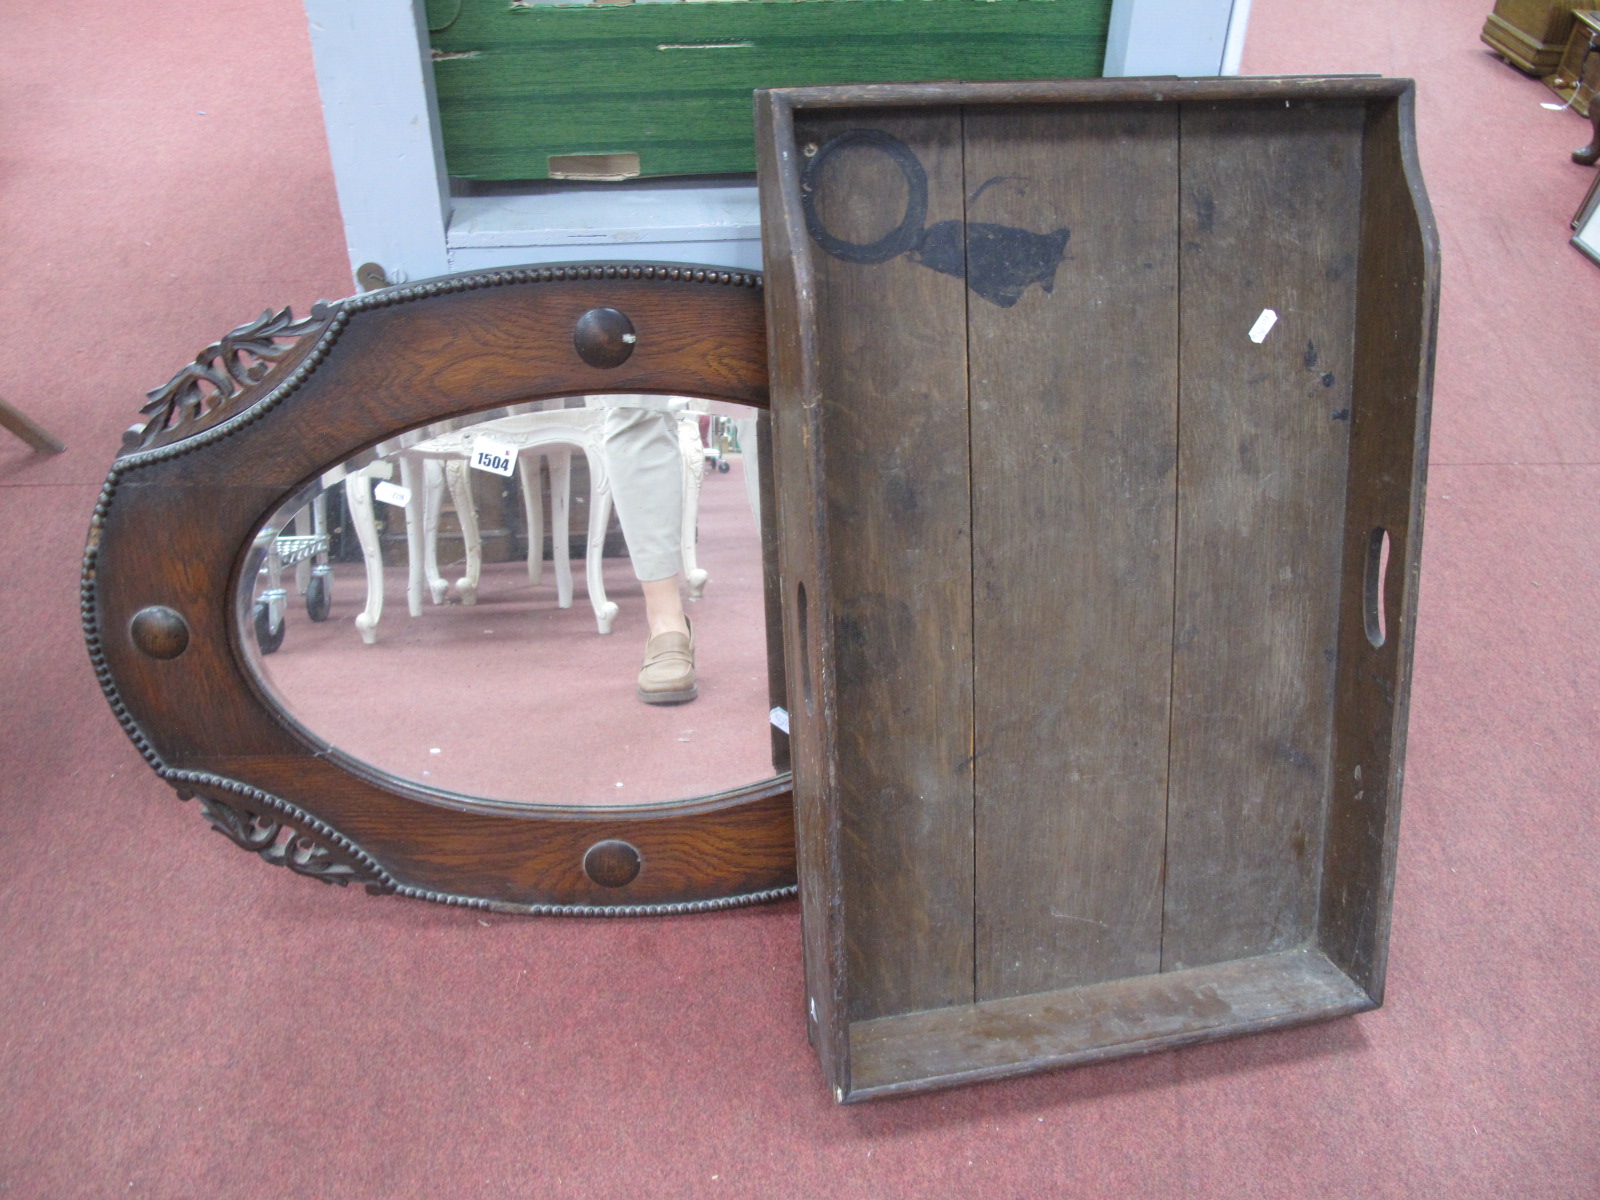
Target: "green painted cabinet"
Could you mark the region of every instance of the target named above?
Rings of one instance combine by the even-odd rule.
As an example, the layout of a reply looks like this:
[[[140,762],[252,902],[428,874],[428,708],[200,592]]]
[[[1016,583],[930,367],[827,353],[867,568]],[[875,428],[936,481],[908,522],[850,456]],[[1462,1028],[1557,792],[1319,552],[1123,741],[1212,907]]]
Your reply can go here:
[[[505,0],[428,0],[428,18],[442,134],[449,174],[479,180],[654,177],[754,171],[751,94],[754,88],[842,83],[1082,78],[1101,74],[1111,0],[736,0],[732,2],[573,6],[514,5]]]

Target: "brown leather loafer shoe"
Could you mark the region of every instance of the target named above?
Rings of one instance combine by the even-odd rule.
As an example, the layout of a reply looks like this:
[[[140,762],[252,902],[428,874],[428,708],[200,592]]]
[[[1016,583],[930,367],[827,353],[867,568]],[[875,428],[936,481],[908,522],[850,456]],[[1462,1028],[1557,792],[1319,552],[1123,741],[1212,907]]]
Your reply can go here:
[[[698,693],[695,671],[692,633],[669,632],[653,636],[647,644],[644,662],[638,677],[638,696],[643,702],[653,704],[675,704],[694,700]]]

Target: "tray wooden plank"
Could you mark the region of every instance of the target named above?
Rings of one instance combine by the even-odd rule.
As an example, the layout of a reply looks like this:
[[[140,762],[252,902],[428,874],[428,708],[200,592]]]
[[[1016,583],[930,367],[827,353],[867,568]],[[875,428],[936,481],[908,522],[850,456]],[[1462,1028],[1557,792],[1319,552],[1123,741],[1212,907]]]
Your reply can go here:
[[[1155,972],[1160,964],[1172,596],[1177,398],[1177,110],[1161,105],[1089,107],[1036,106],[969,112],[965,120],[968,220],[1044,233],[1070,225],[1067,255],[1048,294],[1035,285],[1008,309],[975,296],[969,303],[975,585],[977,994],[983,1000]]]
[[[962,280],[901,259],[862,264],[829,255],[817,264],[818,337],[839,350],[821,363],[823,437],[831,448],[826,485],[827,521],[838,531],[829,567],[838,602],[825,617],[833,623],[838,695],[839,801],[848,905],[871,916],[846,932],[849,972],[864,985],[852,991],[852,1020],[972,1001],[972,754],[970,474],[967,453],[965,300]],[[894,228],[905,210],[906,181],[876,148],[848,146],[828,156],[815,181],[816,216],[833,235],[852,245],[869,245]],[[927,222],[960,221],[963,209],[960,118],[952,110],[874,124],[907,146],[927,172]],[[830,115],[796,130],[804,146],[820,147],[855,124],[850,117]]]
[[[1289,113],[1280,105],[1184,106],[1183,118],[1182,296],[1179,541],[1164,967],[1176,969],[1267,953],[1303,942],[1313,929],[1331,738],[1351,395],[1363,106],[1323,102]],[[1246,335],[1266,307],[1279,316],[1259,346]]]

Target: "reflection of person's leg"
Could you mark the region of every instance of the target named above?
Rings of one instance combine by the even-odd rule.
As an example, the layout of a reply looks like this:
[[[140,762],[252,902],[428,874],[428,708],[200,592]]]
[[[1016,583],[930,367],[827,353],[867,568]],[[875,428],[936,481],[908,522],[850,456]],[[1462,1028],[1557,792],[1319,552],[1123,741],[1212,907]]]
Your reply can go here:
[[[688,634],[689,630],[687,619],[683,608],[679,575],[674,575],[660,580],[641,580],[650,636],[673,632]]]
[[[644,662],[638,678],[638,697],[648,703],[680,703],[697,696],[692,637],[682,606],[679,577],[681,571],[682,465],[674,415],[664,410],[619,407],[608,410],[605,425],[605,448],[614,502],[636,575],[643,589],[649,633]]]

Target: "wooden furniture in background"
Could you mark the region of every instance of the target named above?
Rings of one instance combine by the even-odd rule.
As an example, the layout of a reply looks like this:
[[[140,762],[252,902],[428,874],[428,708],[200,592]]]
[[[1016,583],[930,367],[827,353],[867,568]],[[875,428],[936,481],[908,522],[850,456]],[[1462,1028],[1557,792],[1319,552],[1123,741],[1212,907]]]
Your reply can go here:
[[[1571,244],[1595,262],[1600,262],[1600,174],[1592,182],[1571,222],[1573,233]],[[1597,119],[1597,143],[1600,143],[1600,119]],[[1600,105],[1596,105],[1594,110],[1600,114]]]
[[[1368,1009],[1382,998],[1416,600],[1437,282],[1437,244],[1416,164],[1409,80],[1296,79],[798,89],[758,92],[758,123],[804,945],[812,1035],[836,1098],[853,1100],[1127,1054]]]
[[[1590,141],[1584,146],[1572,152],[1573,161],[1581,165],[1593,166],[1600,161],[1600,105],[1591,105],[1588,115],[1592,126]]]
[[[1555,70],[1563,55],[1572,26],[1572,10],[1588,7],[1587,0],[1496,0],[1493,11],[1487,19],[1481,33],[1481,40],[1507,62],[1528,74],[1543,77]]]
[[[1570,227],[1576,230],[1587,223],[1593,216],[1600,205],[1600,172],[1591,180],[1588,188],[1570,223]]]
[[[765,409],[768,380],[759,275],[679,265],[540,267],[449,277],[317,306],[307,321],[272,312],[210,345],[152,397],[111,471],[92,522],[82,585],[83,619],[91,660],[116,717],[151,767],[184,798],[198,798],[212,827],[265,859],[319,879],[453,904],[532,913],[656,914],[749,903],[792,893],[795,881],[786,738],[773,734],[774,778],[721,794],[642,808],[532,808],[437,791],[378,771],[329,746],[266,696],[248,667],[243,620],[261,549],[247,553],[268,517],[294,504],[329,469],[383,440],[456,416],[557,396],[639,392],[724,399]],[[768,566],[769,689],[779,704],[785,688],[776,643],[775,568]],[[595,333],[583,322],[601,309],[626,315],[637,340],[628,343],[608,324]],[[770,560],[775,536],[768,520],[762,540]]]
[[[1593,97],[1600,84],[1600,55],[1593,52],[1600,43],[1600,11],[1586,10],[1576,12],[1565,49],[1554,73],[1545,79],[1546,85],[1581,115],[1589,116]]]
[[[60,453],[65,451],[65,445],[25,414],[0,397],[0,425],[37,451],[48,453]]]

